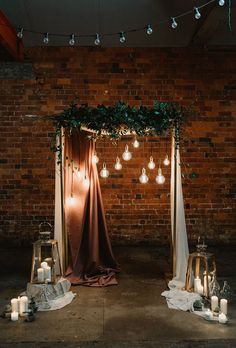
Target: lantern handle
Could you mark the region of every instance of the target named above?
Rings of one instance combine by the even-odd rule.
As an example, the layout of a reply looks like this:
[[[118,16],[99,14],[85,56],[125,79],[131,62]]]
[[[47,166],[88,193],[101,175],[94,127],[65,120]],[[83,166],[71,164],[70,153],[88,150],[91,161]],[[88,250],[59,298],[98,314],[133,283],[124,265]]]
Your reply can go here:
[[[43,222],[39,224],[39,232],[41,232],[41,228],[44,224],[45,227],[45,225],[49,226],[51,231],[52,231],[52,225],[48,222]]]

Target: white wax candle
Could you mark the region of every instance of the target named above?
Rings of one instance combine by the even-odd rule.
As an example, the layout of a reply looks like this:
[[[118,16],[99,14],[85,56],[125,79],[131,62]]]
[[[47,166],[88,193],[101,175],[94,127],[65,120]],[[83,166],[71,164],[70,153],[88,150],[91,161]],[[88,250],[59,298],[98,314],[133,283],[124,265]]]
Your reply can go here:
[[[44,279],[48,281],[49,283],[51,280],[51,267],[48,266],[44,268]]]
[[[203,295],[204,288],[203,287],[200,283],[198,286],[198,291],[197,292],[201,295]]]
[[[11,306],[12,312],[18,312],[19,308],[18,307],[18,299],[17,298],[13,298],[12,300],[11,298]]]
[[[204,287],[203,292],[204,290],[204,295],[207,295],[207,278],[205,274],[204,276],[204,284],[203,289]],[[209,289],[209,285],[211,280],[211,276],[209,274],[208,277],[208,291]]]
[[[43,261],[45,262],[41,262],[40,267],[44,269],[48,266],[47,262]]]
[[[14,310],[11,314],[11,320],[13,321],[17,321],[19,317],[19,313],[15,311]]]
[[[39,282],[43,283],[44,281],[44,269],[42,268],[38,268],[37,270],[37,274],[38,282]]]
[[[214,313],[215,310],[218,306],[218,297],[216,296],[212,296],[211,299],[211,309]]]
[[[220,302],[220,306],[221,312],[225,314],[226,316],[227,314],[227,307],[228,301],[225,299],[221,299]]]
[[[28,297],[26,296],[22,296],[20,299],[20,316],[25,316],[26,314],[25,312],[29,311],[28,310]]]
[[[224,313],[220,313],[219,316],[219,320],[218,318],[220,324],[221,322],[223,324],[227,322],[227,317]]]
[[[195,278],[194,281],[194,291],[195,293],[199,293],[200,285],[201,287],[201,279],[199,278]]]

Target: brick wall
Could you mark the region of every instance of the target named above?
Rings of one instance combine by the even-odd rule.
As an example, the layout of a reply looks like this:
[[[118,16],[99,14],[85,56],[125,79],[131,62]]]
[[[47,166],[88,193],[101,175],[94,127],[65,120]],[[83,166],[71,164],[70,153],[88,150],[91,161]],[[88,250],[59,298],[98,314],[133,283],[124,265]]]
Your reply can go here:
[[[25,65],[12,63],[0,64],[1,150],[0,155],[0,239],[18,243],[27,243],[36,238],[39,222],[46,220],[53,222],[54,193],[54,164],[50,150],[50,135],[52,128],[49,122],[36,122],[22,117],[27,114],[47,115],[62,111],[73,99],[95,106],[100,103],[108,105],[122,100],[132,105],[142,104],[151,106],[154,100],[179,101],[185,105],[192,104],[197,113],[190,118],[183,133],[181,151],[183,163],[182,167],[183,173],[197,172],[197,177],[193,179],[183,178],[183,184],[188,234],[190,241],[194,241],[199,233],[205,234],[210,243],[232,243],[236,242],[235,219],[235,131],[236,85],[235,73],[236,51],[223,50],[134,48],[48,48],[27,49]],[[121,154],[126,143],[131,144],[132,139],[123,139],[119,142],[118,149],[108,141],[98,141],[97,148],[100,159],[98,169],[105,158],[112,176],[101,183],[108,226],[113,243],[147,243],[167,244],[170,233],[170,207],[169,202],[170,168],[164,168],[166,183],[161,187],[154,183],[155,174],[150,173],[150,182],[143,187],[138,181],[142,165],[148,161],[151,151],[156,162],[164,157],[166,149],[170,155],[170,136],[161,138],[143,139],[140,149],[132,149],[133,158],[129,163],[125,163],[121,173],[117,173],[112,167],[117,153]]]

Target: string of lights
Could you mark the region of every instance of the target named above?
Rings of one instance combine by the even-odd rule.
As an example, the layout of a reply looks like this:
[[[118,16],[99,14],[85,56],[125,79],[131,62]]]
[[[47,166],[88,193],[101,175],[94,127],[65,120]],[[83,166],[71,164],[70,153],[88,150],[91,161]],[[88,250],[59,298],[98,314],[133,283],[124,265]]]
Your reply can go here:
[[[144,27],[117,32],[111,33],[103,33],[87,34],[83,34],[79,35],[75,33],[66,34],[56,33],[43,32],[31,30],[26,28],[20,27],[15,28],[17,32],[17,36],[19,39],[23,39],[24,33],[27,33],[41,35],[43,44],[48,45],[52,37],[58,37],[67,38],[69,46],[74,46],[77,42],[79,43],[82,38],[94,38],[94,44],[97,46],[101,45],[103,38],[108,37],[114,36],[118,37],[121,44],[125,43],[126,41],[127,34],[135,32],[147,31],[146,32],[147,35],[151,35],[154,29],[158,28],[161,25],[169,23],[172,29],[176,29],[179,25],[180,19],[188,15],[193,15],[196,20],[199,20],[201,17],[201,10],[205,7],[215,2],[221,7],[225,5],[225,0],[209,0],[209,1],[199,6],[177,15],[161,21],[157,22],[152,25],[148,24]]]

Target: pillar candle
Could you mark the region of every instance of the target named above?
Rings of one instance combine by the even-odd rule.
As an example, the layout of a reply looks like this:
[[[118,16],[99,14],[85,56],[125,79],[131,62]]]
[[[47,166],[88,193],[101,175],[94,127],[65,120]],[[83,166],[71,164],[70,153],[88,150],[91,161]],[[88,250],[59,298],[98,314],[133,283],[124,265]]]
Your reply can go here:
[[[195,293],[199,293],[199,291],[201,284],[201,279],[197,277],[197,278],[194,279],[194,291]]]
[[[218,297],[216,296],[212,296],[211,299],[211,309],[214,313],[215,310],[218,306]]]
[[[42,282],[40,283],[44,282],[44,269],[42,268],[38,268],[37,270],[37,274],[38,282]]]
[[[220,306],[221,312],[225,314],[226,316],[227,314],[227,305],[228,301],[225,299],[221,299],[220,302]]]
[[[43,261],[45,262],[41,262],[40,267],[44,269],[48,266],[47,262]]]
[[[220,313],[219,316],[218,320],[220,321],[218,322],[223,324],[227,322],[227,317],[224,313]]]
[[[23,316],[27,314],[23,312],[27,312],[28,310],[28,297],[26,296],[22,296],[20,299],[20,306],[19,313],[20,311],[20,316]]]
[[[44,280],[47,280],[49,283],[51,280],[51,267],[48,266],[44,268]]]
[[[211,320],[213,320],[213,315],[212,310],[211,312],[209,308],[208,308],[205,313],[206,319]]]
[[[12,312],[18,312],[19,308],[18,307],[18,299],[17,298],[13,298],[12,300],[11,298],[11,306]]]
[[[204,295],[208,296],[207,295],[207,277],[208,276],[204,275],[204,282],[203,291]],[[209,289],[209,285],[211,280],[211,276],[209,274],[208,277],[208,291]]]
[[[19,313],[15,311],[14,310],[11,314],[11,321],[17,321],[19,317]]]

